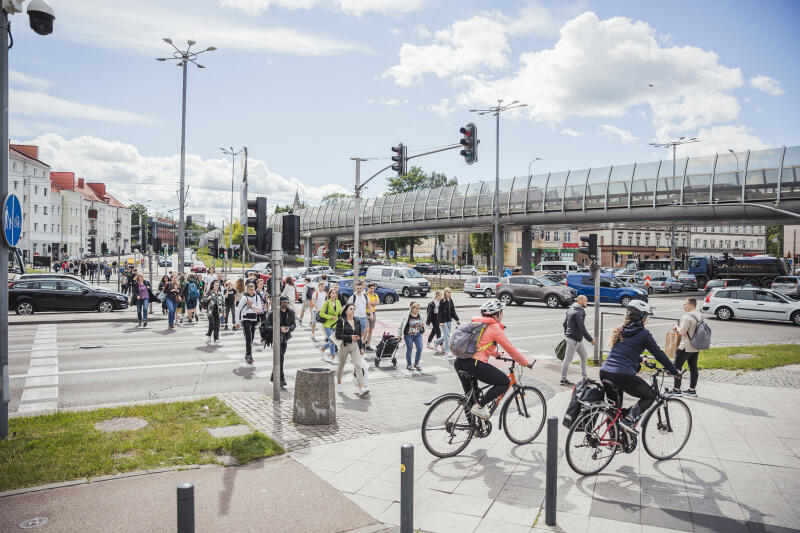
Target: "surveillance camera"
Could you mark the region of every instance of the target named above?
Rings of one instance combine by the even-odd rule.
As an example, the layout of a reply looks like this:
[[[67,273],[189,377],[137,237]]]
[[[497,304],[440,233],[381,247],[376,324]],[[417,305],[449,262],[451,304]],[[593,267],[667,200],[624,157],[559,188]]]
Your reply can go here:
[[[53,31],[53,24],[55,17],[53,9],[46,0],[31,0],[28,6],[27,11],[30,21],[30,26],[37,34],[44,35],[50,35]]]

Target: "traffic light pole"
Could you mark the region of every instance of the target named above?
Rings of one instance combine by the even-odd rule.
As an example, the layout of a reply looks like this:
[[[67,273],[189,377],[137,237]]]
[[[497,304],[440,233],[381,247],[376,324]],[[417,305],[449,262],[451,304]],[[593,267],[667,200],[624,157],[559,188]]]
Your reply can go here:
[[[593,260],[590,266],[594,281],[594,320],[593,337],[595,341],[593,354],[595,366],[600,364],[600,355],[602,347],[599,342],[600,336],[600,277],[600,266],[597,260]]]
[[[280,401],[281,394],[280,349],[281,331],[280,318],[280,294],[281,290],[280,285],[282,274],[282,234],[273,228],[273,236],[271,257],[272,269],[272,316],[273,340],[272,344],[273,356],[273,375],[272,384],[274,401]]]

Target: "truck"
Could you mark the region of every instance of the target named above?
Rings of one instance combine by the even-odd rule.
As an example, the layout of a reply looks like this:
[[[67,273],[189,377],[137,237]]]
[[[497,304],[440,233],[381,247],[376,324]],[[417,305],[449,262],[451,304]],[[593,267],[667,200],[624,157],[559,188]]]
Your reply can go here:
[[[725,278],[741,279],[760,287],[769,288],[776,277],[789,274],[789,268],[785,260],[767,256],[745,257],[734,257],[724,253],[721,258],[712,256],[702,257],[692,256],[689,261],[688,273],[696,275],[699,290],[704,288],[707,282],[712,279]]]

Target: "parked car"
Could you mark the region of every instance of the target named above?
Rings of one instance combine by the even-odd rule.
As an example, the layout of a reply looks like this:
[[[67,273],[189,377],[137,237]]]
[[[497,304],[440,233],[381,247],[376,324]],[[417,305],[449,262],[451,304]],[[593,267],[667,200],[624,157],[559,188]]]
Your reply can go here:
[[[774,291],[779,292],[796,300],[800,299],[800,276],[780,276],[774,280],[771,287]]]
[[[648,300],[647,290],[631,287],[620,284],[613,276],[601,274],[600,283],[600,303],[606,302],[609,303],[615,302],[625,307],[634,299]],[[589,274],[581,273],[576,273],[567,275],[567,286],[576,290],[579,295],[585,295],[590,301],[594,301],[594,284]]]
[[[455,274],[455,270],[453,266],[449,265],[434,265],[431,269],[431,274]]]
[[[491,297],[495,295],[496,286],[500,279],[498,276],[488,276],[477,276],[469,278],[464,282],[463,292],[470,295],[470,297],[475,297],[478,295],[482,295],[485,297]]]
[[[706,284],[705,289],[705,294],[708,294],[712,290],[716,288],[732,288],[736,287],[740,288],[747,287],[755,287],[745,280],[736,278],[731,278],[727,279],[723,279],[719,279],[709,280]]]
[[[328,275],[326,273],[328,283],[337,283],[343,279],[345,279],[341,276],[332,274]],[[321,275],[316,275],[311,277],[311,285],[316,288],[316,286],[322,279]]]
[[[543,277],[537,278],[530,276],[514,276],[501,279],[496,285],[496,296],[505,305],[509,305],[513,302],[520,305],[527,301],[541,301],[551,308],[566,307],[575,301],[577,294],[576,290],[552,281]]]
[[[683,292],[683,284],[674,278],[657,276],[652,278],[650,284],[654,292],[662,292],[666,293],[679,292]]]
[[[564,284],[567,276],[567,271],[552,270],[541,275],[541,278],[547,279],[556,283]]]
[[[378,285],[375,289],[381,303],[387,304],[391,304],[399,300],[399,294],[393,289]],[[338,282],[339,289],[338,292],[340,299],[346,301],[353,293],[353,279],[343,279]]]
[[[428,274],[433,273],[434,265],[430,263],[417,263],[413,268],[421,274]]]
[[[368,267],[364,266],[359,268],[359,276],[365,276],[367,271]],[[343,274],[344,277],[353,277],[354,273],[353,269],[352,269],[345,271]]]
[[[619,281],[627,286],[641,289],[645,290],[648,294],[652,294],[654,291],[652,286],[647,285],[642,281],[634,275],[630,274],[626,275],[615,276]]]
[[[381,286],[391,288],[399,292],[402,296],[407,298],[414,294],[418,294],[424,298],[430,291],[430,283],[416,270],[412,268],[402,267],[370,266],[364,278]]]
[[[458,274],[469,274],[476,275],[479,273],[478,272],[477,268],[473,265],[463,265],[456,269],[456,270]]]
[[[35,312],[52,311],[90,311],[109,312],[128,308],[128,300],[125,295],[70,279],[67,275],[60,278],[50,277],[42,277],[22,279],[17,279],[8,283],[9,309],[21,315],[29,315]]]
[[[578,266],[576,262],[572,261],[543,261],[534,267],[532,274],[536,277],[540,277],[551,271],[562,271],[572,273],[577,272]]]
[[[791,321],[795,326],[800,326],[800,302],[792,299],[776,291],[754,287],[742,288],[728,288],[715,288],[705,298],[701,311],[705,313],[711,313],[721,320],[728,320],[736,318],[763,320]]]
[[[206,268],[205,264],[201,261],[193,261],[191,265],[191,272],[198,273],[206,273]]]
[[[269,262],[261,262],[253,265],[249,270],[257,271],[265,274],[270,275],[272,270]]]
[[[680,282],[684,290],[691,291],[698,291],[698,285],[696,276],[694,274],[684,273],[677,277],[678,282]]]

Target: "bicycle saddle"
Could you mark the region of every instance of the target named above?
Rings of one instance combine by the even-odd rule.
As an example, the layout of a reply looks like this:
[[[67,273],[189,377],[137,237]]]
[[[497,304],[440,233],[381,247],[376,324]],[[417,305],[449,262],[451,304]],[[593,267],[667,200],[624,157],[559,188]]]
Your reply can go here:
[[[608,380],[604,379],[602,381],[602,385],[608,400],[614,403],[614,405],[618,407],[621,406],[621,397],[619,389],[615,384]]]

